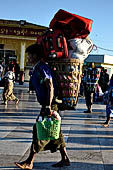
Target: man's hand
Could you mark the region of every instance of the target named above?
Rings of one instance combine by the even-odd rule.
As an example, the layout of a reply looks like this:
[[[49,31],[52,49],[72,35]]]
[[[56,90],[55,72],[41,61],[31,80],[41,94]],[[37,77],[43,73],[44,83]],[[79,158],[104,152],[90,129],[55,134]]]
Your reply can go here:
[[[51,107],[47,108],[46,109],[46,114],[47,116],[51,116],[52,114]]]

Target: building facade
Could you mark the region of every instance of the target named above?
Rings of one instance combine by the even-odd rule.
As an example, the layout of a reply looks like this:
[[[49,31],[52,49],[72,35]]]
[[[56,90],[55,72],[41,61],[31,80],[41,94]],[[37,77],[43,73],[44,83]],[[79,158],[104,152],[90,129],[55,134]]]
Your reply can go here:
[[[29,68],[31,65],[31,63],[27,63],[26,57],[25,50],[28,46],[36,42],[37,38],[37,36],[42,34],[47,28],[47,27],[42,26],[34,24],[27,22],[24,20],[17,21],[11,20],[6,20],[0,19],[0,61],[4,61],[5,65],[6,65],[12,60],[14,60],[19,64],[20,68],[20,82],[22,83],[27,79],[28,81],[28,72]]]

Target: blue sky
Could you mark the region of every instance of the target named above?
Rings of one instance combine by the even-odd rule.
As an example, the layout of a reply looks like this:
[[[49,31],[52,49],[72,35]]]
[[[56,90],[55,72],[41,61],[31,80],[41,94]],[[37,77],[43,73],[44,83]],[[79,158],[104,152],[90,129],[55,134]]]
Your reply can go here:
[[[0,12],[0,19],[21,20],[25,20],[32,23],[44,26],[49,26],[49,24],[51,20],[55,14],[59,9],[63,9],[69,12],[88,18],[93,20],[93,23],[91,32],[89,35],[95,45],[98,47],[97,50],[92,52],[92,53],[97,54],[104,54],[113,55],[113,0],[1,0],[0,7],[1,5]],[[108,50],[103,50],[106,49]]]

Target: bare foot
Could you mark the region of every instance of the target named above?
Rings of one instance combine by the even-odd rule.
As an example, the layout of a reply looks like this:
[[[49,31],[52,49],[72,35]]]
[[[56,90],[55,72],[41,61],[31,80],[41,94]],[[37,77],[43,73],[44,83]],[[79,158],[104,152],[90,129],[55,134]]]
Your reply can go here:
[[[16,166],[17,166],[22,169],[25,169],[32,170],[33,166],[32,162],[31,164],[26,162],[27,161],[23,161],[23,162],[18,163],[20,162],[15,162]]]
[[[105,127],[108,127],[110,125],[106,123],[101,124]]]

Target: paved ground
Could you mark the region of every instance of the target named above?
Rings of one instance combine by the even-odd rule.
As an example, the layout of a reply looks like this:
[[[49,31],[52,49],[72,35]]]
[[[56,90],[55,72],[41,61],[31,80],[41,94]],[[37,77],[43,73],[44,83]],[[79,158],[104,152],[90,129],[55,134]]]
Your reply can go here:
[[[34,169],[43,170],[52,169],[52,170],[56,169],[71,170],[113,170],[113,125],[111,120],[109,128],[104,128],[101,124],[105,119],[105,105],[99,104],[93,104],[93,113],[89,114],[83,113],[86,108],[84,98],[79,98],[77,109],[74,111],[66,111],[61,113],[62,117],[62,129],[65,136],[67,147],[67,151],[71,161],[71,166],[63,168],[52,168],[51,165],[56,162],[60,160],[60,156],[59,152],[53,153],[48,152],[42,152],[38,153],[34,162]],[[28,154],[32,139],[32,127],[38,114],[39,114],[40,106],[37,102],[35,94],[31,94],[27,93],[28,89],[28,84],[24,84],[24,86],[20,86],[16,85],[14,91],[15,95],[19,97],[20,101],[17,107],[14,102],[9,102],[9,104],[6,108],[3,104],[2,97],[2,89],[0,89],[0,133],[0,170],[17,170],[17,169],[14,163],[16,161],[24,160]]]

